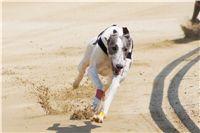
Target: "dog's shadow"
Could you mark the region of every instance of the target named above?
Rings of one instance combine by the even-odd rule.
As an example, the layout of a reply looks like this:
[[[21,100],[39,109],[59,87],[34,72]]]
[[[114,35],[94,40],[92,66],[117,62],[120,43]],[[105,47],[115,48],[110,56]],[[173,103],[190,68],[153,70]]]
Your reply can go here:
[[[82,132],[87,133],[91,133],[91,130],[102,126],[94,125],[89,121],[84,121],[85,125],[81,126],[73,125],[71,125],[67,127],[60,127],[60,123],[54,123],[53,126],[49,127],[47,130],[57,131],[55,132],[57,133],[84,133]]]
[[[182,37],[184,38],[180,38],[172,40],[170,40],[176,44],[186,44],[191,42],[200,40],[200,38],[192,38]]]

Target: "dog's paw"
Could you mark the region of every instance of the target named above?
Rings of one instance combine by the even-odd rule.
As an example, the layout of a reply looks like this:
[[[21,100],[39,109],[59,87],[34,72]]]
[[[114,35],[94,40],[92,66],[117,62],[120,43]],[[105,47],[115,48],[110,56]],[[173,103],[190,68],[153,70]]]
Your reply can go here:
[[[100,114],[96,114],[91,118],[91,122],[92,121],[99,123],[103,123],[103,121],[105,117],[105,113],[103,112],[98,113]]]
[[[101,108],[102,104],[102,101],[99,99],[95,97],[94,96],[91,107],[94,112],[99,112]]]

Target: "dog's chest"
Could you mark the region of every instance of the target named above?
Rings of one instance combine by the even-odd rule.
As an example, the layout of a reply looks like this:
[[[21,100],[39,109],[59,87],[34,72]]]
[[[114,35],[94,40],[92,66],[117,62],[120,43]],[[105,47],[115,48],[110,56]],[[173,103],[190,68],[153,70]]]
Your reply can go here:
[[[103,62],[97,65],[97,70],[99,74],[103,76],[107,76],[111,74],[112,74],[112,67],[110,62],[106,61]]]

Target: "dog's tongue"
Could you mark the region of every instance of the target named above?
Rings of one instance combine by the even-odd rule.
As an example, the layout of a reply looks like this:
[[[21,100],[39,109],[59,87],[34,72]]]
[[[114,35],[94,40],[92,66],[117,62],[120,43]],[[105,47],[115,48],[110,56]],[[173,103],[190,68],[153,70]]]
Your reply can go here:
[[[118,75],[120,73],[120,69],[115,68],[115,75]]]
[[[116,66],[115,68],[112,63],[112,66],[112,67],[114,75],[119,75],[119,74],[121,70],[116,68]]]

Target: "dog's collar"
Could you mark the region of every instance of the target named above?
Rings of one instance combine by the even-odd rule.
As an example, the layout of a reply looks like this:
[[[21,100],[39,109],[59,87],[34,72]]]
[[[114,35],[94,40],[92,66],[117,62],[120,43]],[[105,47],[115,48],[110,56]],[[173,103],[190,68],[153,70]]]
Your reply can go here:
[[[99,46],[103,51],[107,56],[108,54],[107,49],[100,36],[97,42]]]
[[[111,26],[109,27],[108,27],[104,30],[98,35],[97,40],[95,43],[96,44],[97,42],[99,46],[108,57],[108,54],[107,49],[101,38],[101,36],[107,29],[111,27]],[[117,26],[118,25],[113,24],[112,26]]]

